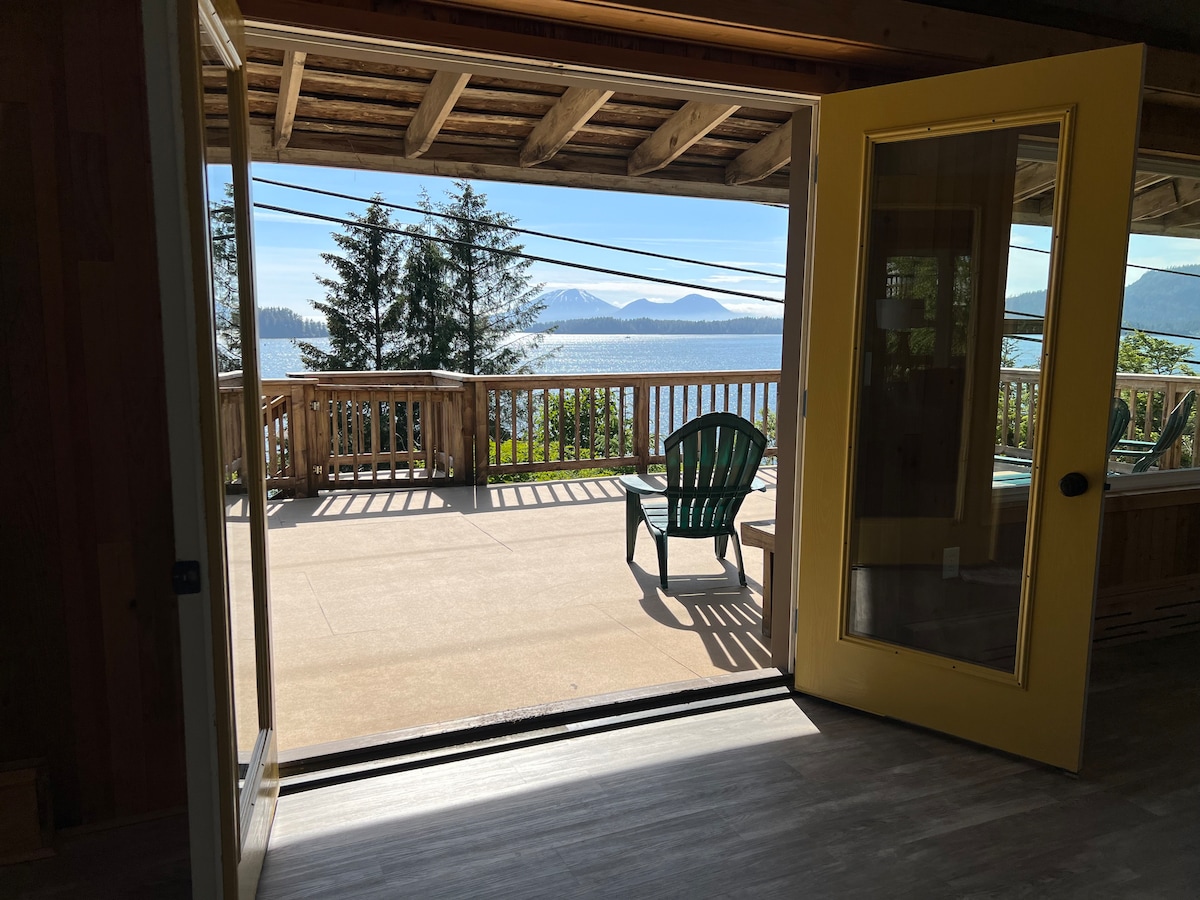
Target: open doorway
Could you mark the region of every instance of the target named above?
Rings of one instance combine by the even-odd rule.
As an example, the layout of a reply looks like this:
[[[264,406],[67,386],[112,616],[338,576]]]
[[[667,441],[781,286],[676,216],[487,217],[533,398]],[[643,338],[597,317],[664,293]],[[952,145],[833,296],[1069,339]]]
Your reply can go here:
[[[662,351],[682,338],[618,333],[592,354],[611,358],[614,339],[641,350],[643,362],[608,369],[540,367],[541,381],[479,380],[479,372],[409,372],[402,378],[325,370],[302,378],[264,379],[269,488],[281,491],[270,514],[277,702],[283,755],[305,755],[313,746],[394,739],[408,729],[541,706],[701,679],[711,683],[762,670],[786,654],[786,625],[773,641],[763,617],[763,589],[770,581],[761,550],[746,547],[744,589],[731,562],[714,559],[710,542],[672,541],[671,588],[659,589],[652,544],[644,535],[631,567],[623,560],[624,494],[611,471],[653,468],[670,431],[704,411],[733,410],[771,434],[787,427],[780,394],[781,334],[773,327],[768,335],[729,334],[724,357],[693,339],[695,362],[672,373]],[[431,195],[438,175],[548,184],[525,189],[566,195],[558,204],[584,215],[583,191],[632,191],[711,209],[716,228],[748,234],[730,210],[751,208],[777,221],[774,271],[713,276],[717,320],[740,317],[741,279],[783,275],[794,112],[809,103],[805,97],[646,81],[603,73],[504,68],[493,61],[412,57],[342,39],[315,50],[294,36],[252,29],[249,65],[252,152],[259,161],[416,173],[427,177]],[[318,212],[293,169],[283,178],[258,166],[257,202],[271,190],[266,216],[344,215],[375,189],[342,191]],[[774,520],[776,478],[768,467],[768,490],[745,502],[743,520]],[[616,299],[672,299],[706,283],[668,277],[673,293]],[[219,90],[209,93],[209,128],[222,128]],[[259,254],[265,297],[271,297],[272,258]],[[555,410],[574,409],[569,426],[548,434]],[[762,261],[678,252],[712,264]],[[563,343],[603,345],[597,339],[564,335]]]

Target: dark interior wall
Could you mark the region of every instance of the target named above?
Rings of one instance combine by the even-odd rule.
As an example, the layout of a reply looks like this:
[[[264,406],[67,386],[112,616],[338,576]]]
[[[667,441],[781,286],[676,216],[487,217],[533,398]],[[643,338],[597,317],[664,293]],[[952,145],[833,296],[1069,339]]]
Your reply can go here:
[[[6,468],[0,642],[0,765],[30,758],[47,764],[56,826],[90,825],[181,808],[186,804],[177,607],[170,583],[173,539],[161,334],[140,14],[138,0],[3,0],[0,7],[0,317],[0,436]]]
[[[1144,42],[1160,47],[1189,52],[1200,52],[1200,5],[1193,0],[1154,0],[1150,2],[1133,2],[1118,0],[1029,0],[1019,3],[1002,3],[995,0],[916,0],[923,4],[1072,30],[1079,30],[1128,42]]]

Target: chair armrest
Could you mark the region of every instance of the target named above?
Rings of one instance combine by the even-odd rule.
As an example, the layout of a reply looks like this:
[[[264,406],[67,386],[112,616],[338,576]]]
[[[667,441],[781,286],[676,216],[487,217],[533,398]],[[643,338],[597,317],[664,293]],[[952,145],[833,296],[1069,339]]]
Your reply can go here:
[[[751,490],[758,491],[765,491],[768,485],[756,477],[752,480]]]
[[[661,495],[663,491],[648,484],[636,475],[631,475],[627,474],[619,477],[620,482],[627,492],[642,495]]]

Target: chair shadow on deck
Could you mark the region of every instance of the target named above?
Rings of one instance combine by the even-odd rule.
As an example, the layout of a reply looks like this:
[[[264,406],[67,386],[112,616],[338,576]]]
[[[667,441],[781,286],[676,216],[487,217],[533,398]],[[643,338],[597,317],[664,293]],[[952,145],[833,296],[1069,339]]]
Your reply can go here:
[[[770,648],[761,635],[761,608],[748,587],[738,586],[736,565],[722,558],[723,573],[710,575],[677,575],[671,577],[671,587],[663,592],[657,571],[648,571],[635,561],[628,564],[643,594],[639,602],[643,610],[653,621],[667,628],[693,633],[700,638],[714,666],[729,672],[763,669],[771,665]],[[665,597],[674,599],[691,619],[685,622],[665,601]],[[761,585],[748,577],[747,584],[761,591]]]

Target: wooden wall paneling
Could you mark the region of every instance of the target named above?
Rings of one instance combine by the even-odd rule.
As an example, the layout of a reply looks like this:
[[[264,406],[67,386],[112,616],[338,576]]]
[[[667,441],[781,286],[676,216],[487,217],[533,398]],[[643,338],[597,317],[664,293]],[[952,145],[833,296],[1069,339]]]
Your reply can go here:
[[[0,763],[44,758],[59,776],[64,796],[74,796],[78,782],[70,762],[70,726],[55,703],[68,695],[67,668],[45,662],[65,659],[63,595],[64,569],[64,536],[56,519],[58,484],[65,474],[57,467],[20,464],[11,467],[4,541],[0,541],[0,557],[5,575],[5,626],[0,635]],[[0,101],[0,168],[12,182],[0,195],[0,306],[5,312],[5,326],[0,331],[0,396],[5,424],[0,430],[0,443],[6,459],[18,460],[31,439],[44,440],[55,426],[46,421],[46,396],[62,383],[62,373],[48,367],[45,326],[58,318],[50,308],[57,292],[42,280],[42,272],[55,270],[55,243],[35,213],[44,179],[38,179],[39,129],[34,104],[39,98],[25,94],[28,102]]]
[[[15,180],[3,192],[2,266],[6,309],[4,406],[20,425],[21,440],[40,447],[42,463],[16,466],[13,506],[22,516],[10,584],[15,608],[0,639],[6,662],[0,763],[17,755],[47,758],[57,826],[90,824],[177,808],[185,802],[177,616],[170,580],[173,545],[152,207],[139,4],[134,0],[103,4],[17,0],[5,4],[0,56],[3,120],[0,148],[7,176]]]
[[[1097,645],[1140,640],[1200,629],[1200,489],[1180,491],[1111,496],[1106,503],[1101,543],[1101,565],[1099,571],[1094,641]]]

